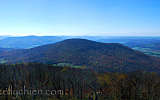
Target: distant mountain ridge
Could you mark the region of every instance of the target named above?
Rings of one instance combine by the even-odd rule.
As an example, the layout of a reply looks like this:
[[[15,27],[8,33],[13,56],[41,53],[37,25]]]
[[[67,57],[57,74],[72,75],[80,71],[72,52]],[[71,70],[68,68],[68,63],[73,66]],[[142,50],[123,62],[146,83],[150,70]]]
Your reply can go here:
[[[8,37],[0,39],[0,47],[3,48],[7,48],[22,49],[26,49],[36,47],[42,45],[53,43],[55,43],[63,40],[67,38],[68,37],[62,36],[22,36],[18,37]]]
[[[63,63],[68,63],[73,65],[86,66],[97,71],[132,71],[139,70],[154,71],[158,71],[159,69],[160,63],[160,59],[146,55],[138,51],[131,49],[130,48],[118,43],[101,43],[89,40],[83,39],[68,39],[63,41],[52,44],[45,45],[29,49],[19,50],[14,50],[0,55],[0,58],[2,58],[8,62],[6,63],[11,63],[32,62],[37,62],[54,64]]]

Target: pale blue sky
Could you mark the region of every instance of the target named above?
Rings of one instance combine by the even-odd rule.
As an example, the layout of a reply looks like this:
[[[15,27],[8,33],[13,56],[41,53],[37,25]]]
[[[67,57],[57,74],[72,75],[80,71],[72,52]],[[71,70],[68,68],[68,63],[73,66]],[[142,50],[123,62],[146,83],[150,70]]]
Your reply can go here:
[[[114,35],[112,36],[121,35],[155,35],[153,36],[160,35],[160,0],[0,0],[0,35]]]

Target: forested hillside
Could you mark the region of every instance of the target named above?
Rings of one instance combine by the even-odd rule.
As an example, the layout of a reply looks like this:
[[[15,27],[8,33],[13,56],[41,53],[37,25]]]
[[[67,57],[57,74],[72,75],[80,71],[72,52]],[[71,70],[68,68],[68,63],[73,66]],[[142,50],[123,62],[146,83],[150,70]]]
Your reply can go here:
[[[142,53],[129,48],[118,43],[102,43],[88,40],[84,39],[68,39],[54,44],[50,44],[33,48],[29,49],[19,50],[15,50],[4,53],[0,55],[1,61],[3,62],[10,63],[14,63],[33,62],[37,63],[56,64],[63,63],[67,64],[71,64],[75,66],[85,66],[90,69],[94,69],[96,71],[104,72],[108,71],[113,72],[121,72],[119,71],[127,72],[139,70],[152,71],[159,71],[160,61],[160,59],[155,57],[149,56]]]
[[[25,64],[0,65],[0,91],[1,97],[0,95],[0,100],[160,100],[160,76],[153,72],[142,72],[122,73],[98,73],[94,71],[83,68],[71,68],[67,66],[63,67],[59,66],[55,66],[37,63],[23,63]]]

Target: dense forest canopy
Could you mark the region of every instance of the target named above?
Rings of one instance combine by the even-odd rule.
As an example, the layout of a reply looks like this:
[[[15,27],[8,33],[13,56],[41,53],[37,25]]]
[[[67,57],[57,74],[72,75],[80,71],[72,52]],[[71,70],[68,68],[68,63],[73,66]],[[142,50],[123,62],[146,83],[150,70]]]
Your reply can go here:
[[[14,100],[12,99],[21,100],[42,100],[40,99],[47,100],[116,100],[159,100],[160,98],[160,76],[154,72],[150,72],[140,71],[129,73],[111,73],[113,72],[101,73],[95,72],[95,71],[83,68],[73,68],[66,66],[62,66],[64,67],[50,65],[46,64],[36,63],[25,63],[23,64],[19,64],[5,65],[7,64],[0,65],[0,95],[1,93],[0,98],[2,100]],[[17,91],[25,89],[24,88],[25,86],[26,91],[29,90],[31,91],[36,90],[44,90],[42,91],[48,90],[47,94],[43,91],[40,95],[39,93],[34,91],[34,93],[30,92],[30,94],[26,92],[26,94],[22,94],[25,92],[18,92],[10,94],[11,92],[4,92],[4,90],[9,91],[9,89],[13,91]],[[61,89],[61,95],[60,92],[55,93],[55,91],[60,91]],[[54,89],[54,94],[53,92]]]

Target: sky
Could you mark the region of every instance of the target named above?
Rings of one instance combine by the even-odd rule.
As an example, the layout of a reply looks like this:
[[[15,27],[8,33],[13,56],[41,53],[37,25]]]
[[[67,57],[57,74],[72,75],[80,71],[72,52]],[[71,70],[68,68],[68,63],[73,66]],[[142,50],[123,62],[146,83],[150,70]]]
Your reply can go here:
[[[87,35],[91,35],[98,36],[96,35],[105,36],[160,36],[160,0],[0,0],[0,35],[14,35],[18,36],[31,35],[71,35],[76,36]]]

